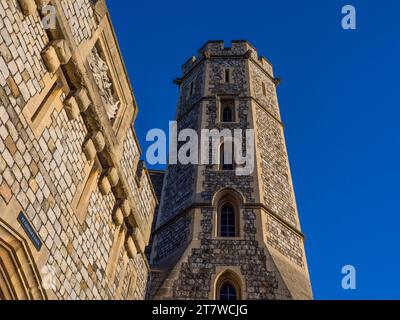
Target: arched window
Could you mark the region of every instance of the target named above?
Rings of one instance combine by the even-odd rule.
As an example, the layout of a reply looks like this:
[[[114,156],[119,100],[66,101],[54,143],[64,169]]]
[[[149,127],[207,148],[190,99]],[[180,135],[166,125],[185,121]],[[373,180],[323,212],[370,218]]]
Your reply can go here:
[[[214,298],[217,300],[227,300],[234,301],[243,299],[242,292],[242,282],[240,277],[233,271],[228,269],[224,272],[216,279],[215,286],[215,294]]]
[[[233,160],[233,145],[230,149],[232,150],[227,150],[227,152],[225,152],[225,144],[223,143],[220,148],[220,166],[221,170],[225,170],[227,171],[232,170],[234,169]]]
[[[221,122],[234,122],[235,120],[235,107],[234,109],[235,104],[235,100],[233,99],[223,99],[221,100],[220,109],[220,114]]]
[[[229,281],[227,281],[222,284],[222,285],[219,292],[219,300],[227,301],[226,300],[232,301],[236,301],[238,297],[237,296],[237,292],[235,286]]]
[[[236,215],[234,207],[228,203],[226,203],[221,207],[220,218],[220,232],[219,232],[221,237],[234,237],[238,234],[236,232],[237,226]]]

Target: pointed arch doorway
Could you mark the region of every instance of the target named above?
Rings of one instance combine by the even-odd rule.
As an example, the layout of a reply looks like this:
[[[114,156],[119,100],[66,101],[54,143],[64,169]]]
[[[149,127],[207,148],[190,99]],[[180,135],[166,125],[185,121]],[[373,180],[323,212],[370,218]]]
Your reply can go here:
[[[46,291],[42,288],[40,274],[37,268],[28,244],[24,238],[14,229],[0,218],[0,300],[40,300],[47,299]]]

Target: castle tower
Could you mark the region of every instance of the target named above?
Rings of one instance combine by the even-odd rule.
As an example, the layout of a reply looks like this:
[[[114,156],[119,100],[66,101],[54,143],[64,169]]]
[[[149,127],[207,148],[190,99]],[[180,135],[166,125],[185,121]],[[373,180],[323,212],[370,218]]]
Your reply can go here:
[[[152,276],[150,298],[163,299],[313,299],[304,248],[304,236],[300,228],[276,91],[278,80],[274,77],[272,65],[263,57],[259,58],[255,48],[245,41],[232,41],[230,48],[224,47],[224,41],[209,41],[199,50],[199,54],[184,64],[182,77],[175,80],[180,89],[177,118],[178,131],[188,128],[196,130],[200,138],[200,129],[253,129],[255,145],[254,170],[248,175],[237,175],[234,165],[224,163],[199,165],[170,164],[165,175],[157,222],[153,235],[154,240],[151,258]]]

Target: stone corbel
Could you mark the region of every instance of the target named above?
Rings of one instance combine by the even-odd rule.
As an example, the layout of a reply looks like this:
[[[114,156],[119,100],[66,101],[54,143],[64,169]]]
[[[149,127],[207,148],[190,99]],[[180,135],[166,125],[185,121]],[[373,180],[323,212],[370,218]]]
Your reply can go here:
[[[112,217],[114,223],[117,227],[121,225],[122,225],[123,221],[124,221],[124,217],[122,212],[120,208],[118,206],[114,211]]]
[[[136,246],[133,239],[132,240],[132,236],[128,236],[126,239],[125,243],[125,247],[127,251],[129,259],[130,258],[135,258],[137,254],[137,251]]]
[[[93,143],[97,152],[99,153],[103,151],[105,147],[106,143],[103,135],[101,131],[96,131],[98,132],[93,133],[92,137]]]
[[[80,111],[80,112],[84,113],[87,110],[91,103],[91,101],[89,97],[86,89],[82,87],[77,92],[75,97],[79,107]]]
[[[18,0],[18,2],[21,8],[23,14],[26,15],[26,16],[35,14],[37,11],[37,7],[35,1],[31,0]]]
[[[111,187],[115,187],[117,186],[119,181],[119,177],[118,172],[116,168],[111,168],[107,171],[106,175],[108,179],[111,186]]]
[[[68,97],[64,103],[64,106],[67,116],[70,121],[77,119],[80,114],[80,111],[78,105],[74,96],[70,96],[69,99]]]
[[[125,199],[121,201],[120,207],[124,217],[125,218],[129,217],[131,212],[131,208],[128,200]]]
[[[111,191],[111,186],[107,177],[108,176],[104,176],[106,175],[102,176],[99,182],[99,189],[103,196],[108,195]]]
[[[65,40],[61,39],[59,40],[55,40],[50,43],[50,44],[55,50],[58,58],[61,64],[64,65],[68,63],[72,56],[71,51],[68,45]]]
[[[48,71],[51,73],[55,73],[59,68],[61,64],[61,63],[58,57],[55,49],[53,46],[49,45],[43,50],[42,55],[43,60],[46,66]]]
[[[95,159],[97,152],[94,143],[92,139],[88,139],[84,144],[82,148],[87,160],[89,161],[93,161]]]

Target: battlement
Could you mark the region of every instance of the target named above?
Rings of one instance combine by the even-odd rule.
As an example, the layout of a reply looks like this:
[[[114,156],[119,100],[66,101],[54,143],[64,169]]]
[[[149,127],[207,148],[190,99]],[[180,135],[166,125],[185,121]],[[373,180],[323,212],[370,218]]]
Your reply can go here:
[[[273,77],[273,67],[269,60],[263,56],[259,56],[256,48],[246,40],[232,40],[229,47],[225,45],[225,41],[221,40],[210,40],[205,43],[199,50],[197,56],[193,56],[185,62],[182,68],[183,75],[189,72],[194,65],[206,57],[219,56],[244,56],[250,53],[249,57],[256,61]]]

